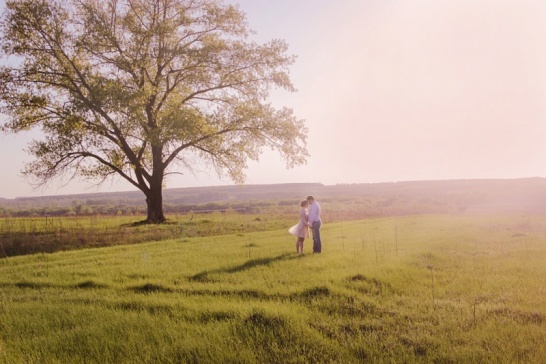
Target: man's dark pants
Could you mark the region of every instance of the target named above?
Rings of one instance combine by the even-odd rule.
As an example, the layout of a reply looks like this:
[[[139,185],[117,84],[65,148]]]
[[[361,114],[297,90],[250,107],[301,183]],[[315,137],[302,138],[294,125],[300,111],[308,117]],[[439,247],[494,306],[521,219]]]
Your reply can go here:
[[[313,245],[313,252],[316,253],[321,253],[322,244],[321,243],[320,231],[321,225],[321,221],[314,221],[312,224]]]

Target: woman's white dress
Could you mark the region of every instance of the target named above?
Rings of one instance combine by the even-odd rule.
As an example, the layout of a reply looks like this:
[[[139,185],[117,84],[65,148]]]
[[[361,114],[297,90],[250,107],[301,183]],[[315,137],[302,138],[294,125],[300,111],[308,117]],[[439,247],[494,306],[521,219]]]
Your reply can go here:
[[[300,221],[289,229],[288,232],[293,235],[304,238],[308,238],[310,236],[309,232],[308,221],[308,213],[306,209],[307,208],[301,208],[300,213]]]

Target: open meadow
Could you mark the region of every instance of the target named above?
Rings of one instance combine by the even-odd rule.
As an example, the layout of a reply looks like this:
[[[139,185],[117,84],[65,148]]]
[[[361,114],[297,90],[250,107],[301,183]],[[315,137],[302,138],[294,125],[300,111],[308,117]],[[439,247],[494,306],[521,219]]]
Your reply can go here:
[[[289,215],[277,214],[260,215],[256,214],[242,214],[229,212],[221,213],[175,215],[165,224],[142,224],[143,216],[87,216],[65,217],[0,218],[0,258],[37,253],[50,253],[58,251],[117,245],[133,244],[151,241],[160,241],[172,238],[214,236],[242,232],[268,231],[281,228],[292,222],[296,218]]]
[[[240,225],[241,231],[202,237],[181,236],[161,241],[0,258],[0,363],[398,363],[407,362],[462,363],[546,363],[546,216],[428,215],[325,223],[322,228],[323,254],[311,254],[312,239],[305,240],[305,256],[296,256],[294,240],[284,228],[273,224],[263,232]],[[237,219],[237,213],[223,217]]]

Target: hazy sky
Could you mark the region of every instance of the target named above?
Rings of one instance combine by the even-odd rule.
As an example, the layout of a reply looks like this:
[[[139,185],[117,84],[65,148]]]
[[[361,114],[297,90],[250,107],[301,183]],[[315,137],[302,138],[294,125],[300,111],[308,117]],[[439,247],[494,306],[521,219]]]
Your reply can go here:
[[[278,154],[265,150],[260,163],[251,163],[247,173],[247,184],[319,182],[326,184],[450,179],[546,177],[546,23],[546,2],[542,0],[280,0],[229,0],[245,11],[258,42],[280,37],[288,42],[290,53],[299,56],[291,71],[291,77],[298,93],[273,92],[271,100],[277,107],[292,107],[297,117],[306,120],[310,158],[306,166],[288,170]],[[56,184],[36,191],[20,176],[21,164],[31,159],[23,150],[33,134],[0,136],[0,150],[3,172],[0,182],[0,197],[97,192],[87,183],[72,182],[61,189]],[[219,181],[211,170],[195,176],[190,175],[167,180],[167,188],[227,184],[231,181]],[[117,181],[103,185],[100,191],[134,189],[126,184]]]

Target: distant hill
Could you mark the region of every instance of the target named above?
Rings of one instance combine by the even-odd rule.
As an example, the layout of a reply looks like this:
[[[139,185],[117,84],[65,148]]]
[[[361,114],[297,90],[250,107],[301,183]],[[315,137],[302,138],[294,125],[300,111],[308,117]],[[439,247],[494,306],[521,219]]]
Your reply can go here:
[[[388,183],[324,186],[324,196],[366,196],[381,201],[386,205],[390,204],[399,208],[410,205],[416,210],[420,210],[420,205],[431,212],[439,212],[502,213],[506,212],[515,213],[546,213],[546,178],[526,178],[524,179],[454,180],[438,181],[421,181]]]
[[[291,183],[285,184],[243,185],[203,187],[196,187],[165,189],[163,193],[165,204],[200,204],[212,202],[263,200],[294,198],[300,199],[306,197],[310,192],[322,190],[325,186],[318,183]],[[35,197],[21,197],[13,199],[0,199],[0,206],[40,207],[53,206],[71,206],[78,203],[94,205],[106,204],[119,205],[140,205],[145,206],[145,198],[142,192],[137,191],[98,193],[62,195]]]
[[[264,205],[272,204],[297,206],[300,200],[311,194],[316,196],[317,200],[326,204],[346,205],[348,209],[366,209],[373,215],[455,212],[479,213],[488,212],[546,213],[546,178],[526,178],[521,179],[456,180],[436,181],[421,181],[382,183],[325,185],[318,183],[300,183],[180,188],[164,190],[164,202],[166,210],[177,211],[196,209],[205,204],[223,204],[223,206],[235,206]],[[4,199],[0,199],[0,208],[13,211],[18,210],[64,208],[69,209],[86,207],[90,209],[100,206],[111,206],[118,211],[133,208],[142,210],[145,206],[144,195],[139,191],[99,193]]]

